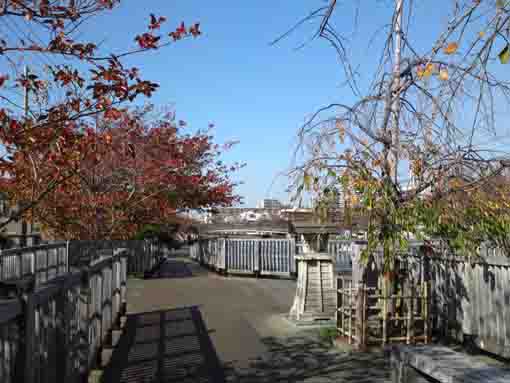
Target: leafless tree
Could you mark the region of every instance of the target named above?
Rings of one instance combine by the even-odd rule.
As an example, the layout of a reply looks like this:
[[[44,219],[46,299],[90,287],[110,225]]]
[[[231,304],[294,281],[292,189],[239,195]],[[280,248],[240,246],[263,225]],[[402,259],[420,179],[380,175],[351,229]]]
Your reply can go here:
[[[327,6],[318,9],[297,24],[316,19],[320,21],[314,38],[326,40],[336,51],[346,80],[345,95],[357,101],[349,104],[340,102],[325,106],[316,111],[300,129],[291,176],[293,186],[299,193],[307,189],[321,198],[332,187],[342,183],[344,190],[350,190],[355,204],[359,202],[370,217],[369,244],[384,243],[385,257],[389,257],[402,243],[406,231],[415,232],[419,229],[413,210],[426,194],[428,202],[440,198],[459,189],[475,188],[501,172],[509,163],[504,151],[497,150],[502,131],[500,115],[509,106],[510,84],[503,65],[509,62],[510,2],[501,0],[459,0],[427,2],[428,7],[440,7],[449,20],[444,28],[435,30],[436,20],[431,19],[426,33],[438,36],[432,45],[418,44],[416,37],[425,30],[414,23],[413,14],[421,3],[410,0],[397,0],[382,2],[339,2],[331,0]],[[386,26],[375,26],[373,31],[362,30],[362,36],[377,36],[383,43],[370,76],[360,75],[351,54],[353,48],[349,31],[363,15],[373,11],[375,5],[394,9]],[[334,26],[335,13],[353,12],[352,25]],[[463,182],[455,186],[448,182],[452,176],[461,177]]]

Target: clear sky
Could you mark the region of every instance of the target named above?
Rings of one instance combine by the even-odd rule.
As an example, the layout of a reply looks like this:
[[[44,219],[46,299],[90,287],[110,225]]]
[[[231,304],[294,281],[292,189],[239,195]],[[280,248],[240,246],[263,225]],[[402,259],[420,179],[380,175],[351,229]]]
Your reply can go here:
[[[178,117],[187,121],[192,128],[204,128],[211,122],[215,123],[218,141],[233,139],[241,141],[225,158],[231,160],[247,162],[247,166],[235,176],[245,183],[238,189],[248,206],[255,205],[257,200],[268,196],[286,200],[286,179],[277,175],[289,168],[297,130],[309,114],[325,104],[338,100],[341,75],[334,52],[323,42],[314,42],[304,49],[295,52],[294,47],[307,40],[316,24],[309,24],[275,47],[268,44],[313,9],[321,5],[320,1],[302,3],[285,0],[261,0],[249,2],[188,0],[184,1],[151,0],[147,1],[125,1],[110,15],[89,24],[89,28],[106,39],[105,47],[115,48],[126,45],[137,31],[144,31],[150,12],[168,17],[167,28],[180,22],[200,22],[203,35],[196,40],[180,42],[174,46],[131,60],[143,70],[144,75],[160,83],[161,88],[152,100],[155,104],[175,103]]]
[[[162,31],[173,29],[182,21],[188,24],[200,22],[203,34],[199,39],[182,41],[161,51],[146,53],[129,59],[127,63],[140,67],[144,77],[159,83],[161,87],[151,101],[157,105],[175,104],[178,118],[187,121],[191,129],[205,128],[214,122],[217,141],[240,140],[239,144],[225,156],[226,161],[246,161],[247,165],[234,178],[245,183],[237,190],[245,199],[246,206],[254,206],[259,198],[273,197],[286,201],[287,178],[277,176],[289,168],[298,129],[307,117],[319,108],[333,102],[351,103],[353,99],[342,85],[344,77],[334,51],[325,40],[317,40],[298,50],[293,49],[307,40],[318,27],[320,20],[309,22],[276,46],[269,46],[271,42],[311,11],[328,3],[323,0],[302,1],[280,0],[237,1],[227,0],[206,1],[202,0],[157,0],[135,1],[124,0],[111,13],[94,19],[83,28],[83,38],[89,41],[102,41],[106,52],[135,46],[134,35],[146,30],[150,13],[168,17]],[[385,33],[374,33],[372,45],[367,46],[370,35],[391,21],[394,0],[370,0],[361,2],[363,6],[348,52],[359,66],[358,71],[362,78],[369,78],[376,66]],[[413,1],[413,44],[430,47],[449,15],[440,0],[423,2]],[[355,18],[352,5],[359,2],[350,1],[340,3],[333,19],[336,27],[346,33],[352,32]]]

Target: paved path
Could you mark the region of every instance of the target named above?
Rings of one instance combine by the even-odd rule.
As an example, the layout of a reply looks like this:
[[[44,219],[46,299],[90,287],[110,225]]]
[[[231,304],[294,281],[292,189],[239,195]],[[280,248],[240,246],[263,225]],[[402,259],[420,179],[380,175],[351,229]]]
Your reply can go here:
[[[274,279],[257,279],[245,277],[224,277],[211,273],[185,258],[174,258],[167,261],[150,280],[130,279],[128,283],[128,319],[125,332],[114,352],[110,366],[106,369],[104,382],[154,383],[159,382],[269,382],[356,382],[361,383],[389,381],[386,362],[380,354],[367,353],[363,354],[332,349],[319,342],[318,329],[297,328],[283,317],[289,311],[295,291],[295,281]]]

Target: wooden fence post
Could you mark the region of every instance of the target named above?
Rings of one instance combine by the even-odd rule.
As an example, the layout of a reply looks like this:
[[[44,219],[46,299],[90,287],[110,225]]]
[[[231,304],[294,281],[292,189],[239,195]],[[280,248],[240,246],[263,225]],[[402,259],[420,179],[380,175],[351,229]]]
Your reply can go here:
[[[22,346],[18,351],[23,358],[23,362],[19,365],[23,365],[24,371],[16,371],[16,381],[22,381],[21,375],[22,377],[24,374],[24,383],[32,383],[36,381],[35,376],[39,368],[38,363],[38,359],[33,357],[36,355],[36,347],[40,344],[35,338],[38,334],[39,327],[37,321],[36,303],[34,294],[35,280],[34,276],[34,284],[25,293],[22,297],[19,297],[22,308],[22,314],[18,320],[19,329],[20,345]]]
[[[357,342],[356,344],[357,348],[361,350],[365,349],[366,345],[364,337],[365,319],[365,314],[364,316],[365,309],[364,305],[365,299],[365,285],[362,283],[358,283],[357,289],[356,300],[356,321],[355,319],[356,328],[355,330],[357,338]]]

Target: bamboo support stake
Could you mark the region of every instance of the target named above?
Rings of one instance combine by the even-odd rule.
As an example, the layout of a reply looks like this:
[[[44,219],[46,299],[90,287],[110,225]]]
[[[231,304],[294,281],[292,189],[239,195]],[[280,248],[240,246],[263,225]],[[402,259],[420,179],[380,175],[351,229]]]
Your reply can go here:
[[[364,283],[359,283],[357,288],[356,301],[356,309],[355,330],[357,339],[357,343],[356,345],[358,349],[363,349],[365,346],[363,337],[364,331]]]
[[[388,336],[387,331],[387,327],[388,305],[388,292],[386,280],[384,280],[383,285],[383,294],[382,320],[382,344],[384,347],[387,343],[387,338]]]
[[[424,320],[424,332],[425,344],[428,344],[430,340],[429,337],[429,284],[428,282],[424,282],[424,295],[423,293],[424,299],[424,310],[423,314]]]
[[[363,320],[363,325],[362,329],[363,335],[363,345],[365,348],[368,344],[368,289],[364,288],[363,291],[363,316],[362,314]]]
[[[337,304],[335,312],[335,320],[337,331],[337,332],[341,332],[341,324],[340,326],[341,320],[341,314],[339,317],[339,308],[342,308],[342,297],[340,292],[341,286],[342,288],[341,279],[337,277],[336,297],[337,295]]]
[[[349,291],[349,318],[348,330],[349,344],[352,344],[352,324],[353,308],[352,303],[353,305],[353,291],[351,288]],[[351,285],[352,287],[352,282]]]
[[[414,316],[414,287],[412,284],[410,287],[410,296],[408,305],[407,330],[407,341],[406,339],[407,344],[411,344],[414,340],[413,336]]]

